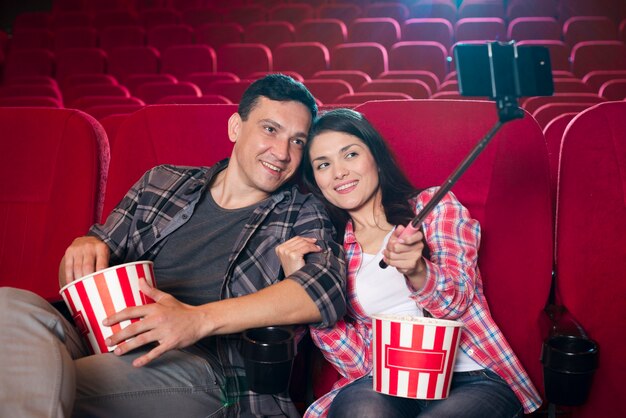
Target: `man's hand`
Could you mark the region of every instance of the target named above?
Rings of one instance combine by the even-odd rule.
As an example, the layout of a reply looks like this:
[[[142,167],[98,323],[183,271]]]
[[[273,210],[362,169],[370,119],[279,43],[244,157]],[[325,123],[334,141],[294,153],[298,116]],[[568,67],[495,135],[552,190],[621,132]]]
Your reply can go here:
[[[178,348],[183,348],[193,344],[203,337],[201,324],[206,329],[207,321],[203,312],[195,307],[184,304],[170,295],[149,286],[144,279],[140,279],[140,290],[147,296],[153,299],[156,303],[135,307],[127,308],[105,319],[103,325],[110,326],[126,320],[139,318],[143,320],[135,322],[108,338],[105,343],[110,346],[119,344],[113,353],[121,355],[146,344],[157,342],[157,346],[146,354],[134,360],[133,365],[137,367],[144,366],[167,351]]]
[[[108,246],[98,238],[91,236],[83,236],[75,239],[67,249],[60,265],[59,274],[59,283],[61,287],[72,281],[99,270],[109,267],[110,250]]]

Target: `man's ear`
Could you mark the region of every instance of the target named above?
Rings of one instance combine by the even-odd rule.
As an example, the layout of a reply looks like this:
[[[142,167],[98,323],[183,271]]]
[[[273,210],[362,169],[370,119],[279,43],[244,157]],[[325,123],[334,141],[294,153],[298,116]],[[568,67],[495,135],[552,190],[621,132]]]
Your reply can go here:
[[[228,135],[231,142],[235,143],[239,137],[242,127],[242,120],[238,112],[232,114],[228,120]]]

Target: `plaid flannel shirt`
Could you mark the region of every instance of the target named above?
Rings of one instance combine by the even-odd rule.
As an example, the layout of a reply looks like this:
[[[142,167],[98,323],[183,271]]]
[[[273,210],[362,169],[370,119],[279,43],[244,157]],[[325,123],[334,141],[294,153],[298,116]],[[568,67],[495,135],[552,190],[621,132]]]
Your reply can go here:
[[[330,327],[345,313],[345,268],[343,250],[333,239],[334,229],[321,203],[311,195],[300,193],[295,186],[285,186],[256,208],[237,239],[228,266],[221,292],[221,299],[236,297],[252,293],[284,279],[284,274],[274,248],[281,243],[296,235],[316,238],[323,251],[306,255],[306,265],[289,277],[301,285],[321,311],[322,322],[316,326]],[[88,234],[102,239],[111,249],[111,265],[138,260],[151,260],[157,256],[167,237],[191,217],[195,206],[215,175],[227,166],[227,159],[211,167],[192,167],[160,166],[148,171],[130,190],[108,217],[105,223],[92,226]],[[239,353],[240,334],[211,337],[216,354],[207,358],[223,381],[224,402],[229,416],[238,416],[241,411],[238,400],[247,401],[247,409],[256,415],[298,415],[288,395],[260,395],[247,390],[242,358]]]
[[[423,222],[424,235],[431,251],[431,259],[426,261],[426,282],[422,289],[412,291],[412,297],[420,307],[431,313],[434,317],[461,321],[465,325],[460,342],[460,348],[470,357],[482,366],[495,372],[508,383],[520,401],[527,414],[540,407],[541,398],[510,346],[492,318],[483,293],[483,287],[477,264],[477,260],[480,237],[480,227],[478,221],[474,220],[452,193],[448,193]],[[311,329],[312,338],[327,359],[343,376],[335,384],[332,391],[320,398],[308,408],[305,418],[325,417],[332,401],[339,390],[354,380],[370,375],[372,368],[372,335],[371,320],[359,303],[356,293],[356,276],[361,265],[362,251],[355,237],[352,224],[347,223],[344,240],[348,267],[348,314],[333,327],[326,329]],[[421,192],[415,199],[415,213],[419,212],[435,193],[436,187]]]

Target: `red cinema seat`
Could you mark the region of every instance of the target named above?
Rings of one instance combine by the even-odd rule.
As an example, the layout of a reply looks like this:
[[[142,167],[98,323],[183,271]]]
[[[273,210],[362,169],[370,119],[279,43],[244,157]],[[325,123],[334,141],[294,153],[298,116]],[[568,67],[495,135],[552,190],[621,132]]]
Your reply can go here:
[[[239,103],[240,100],[243,93],[254,80],[252,79],[241,79],[236,81],[230,80],[219,80],[214,82],[208,89],[209,94],[216,94],[225,97],[233,103]]]
[[[49,23],[49,27],[54,30],[61,28],[91,27],[93,26],[93,17],[89,12],[74,10],[76,11],[59,12],[53,13]]]
[[[113,115],[128,115],[144,107],[144,105],[138,104],[118,104],[116,105],[99,105],[87,107],[83,111],[89,114],[95,118],[99,121],[106,117]],[[103,124],[103,126],[107,132],[107,136],[111,139],[108,129]]]
[[[388,53],[384,46],[378,43],[370,42],[364,42],[362,43],[351,43],[339,44],[332,49],[330,56],[330,69],[335,70],[359,70],[365,72],[371,77],[376,77],[381,73],[388,70]]]
[[[150,30],[154,26],[166,24],[177,24],[182,23],[182,17],[181,13],[171,8],[162,7],[160,8],[154,8],[142,10],[139,13],[139,20],[146,30]]]
[[[219,13],[223,13],[223,21],[226,22],[236,23],[244,27],[252,23],[267,20],[267,11],[263,6],[255,5],[247,5],[227,7]]]
[[[56,78],[59,83],[63,84],[66,77],[76,74],[102,74],[106,73],[108,60],[106,52],[99,48],[68,48],[56,53]]]
[[[572,47],[579,42],[587,41],[610,40],[617,41],[617,27],[613,19],[606,16],[576,16],[568,19],[563,25],[563,40]]]
[[[184,24],[165,24],[153,26],[147,33],[147,44],[154,47],[162,53],[171,46],[186,45],[190,45],[194,43],[195,31],[191,26]]]
[[[562,138],[567,127],[570,122],[578,113],[574,112],[570,112],[568,113],[564,113],[554,118],[544,127],[543,132],[545,138],[548,151],[548,156],[550,168],[551,189],[551,193],[553,201],[553,207],[556,211],[556,200],[559,158],[560,154],[560,149]]]
[[[598,91],[604,82],[614,79],[622,78],[626,78],[626,70],[598,70],[592,71],[586,74],[581,80],[590,87],[594,91]]]
[[[626,405],[622,399],[621,381],[624,369],[623,348],[626,343],[626,306],[623,302],[626,291],[626,281],[622,279],[626,270],[626,203],[625,199],[626,169],[626,123],[626,102],[606,102],[587,109],[571,121],[563,137],[559,167],[556,230],[556,249],[557,293],[562,303],[591,339],[597,343],[599,351],[598,366],[593,378],[588,399],[582,406],[570,407],[572,415],[578,418],[617,417],[626,416]]]
[[[371,101],[403,100],[412,100],[411,96],[405,93],[389,92],[357,92],[353,93],[349,93],[343,94],[337,97],[334,102],[335,104],[348,105],[356,105]]]
[[[256,22],[249,25],[244,29],[244,42],[249,43],[258,43],[266,45],[273,51],[274,51],[276,47],[283,43],[291,42],[295,42],[295,29],[292,23],[284,21],[268,21],[266,22]]]
[[[268,12],[268,20],[273,21],[286,21],[295,25],[307,19],[315,18],[315,11],[312,5],[301,3],[282,3],[270,8]]]
[[[459,92],[459,84],[457,79],[449,79],[451,80],[447,80],[440,84],[440,86],[438,90],[438,92],[442,92],[449,91]]]
[[[357,92],[382,92],[403,93],[408,95],[414,99],[428,99],[431,95],[431,91],[429,87],[425,82],[415,79],[411,80],[407,79],[377,79],[365,83],[358,88]]]
[[[574,16],[614,16],[618,3],[613,0],[596,0],[592,1],[582,0],[558,0],[559,6],[558,13],[559,19],[563,22]]]
[[[147,46],[137,46],[135,47],[124,47],[116,48],[109,53],[109,62],[108,73],[112,74],[119,80],[124,82],[128,76],[135,74],[155,74],[159,73],[160,63],[160,53],[155,48]]]
[[[95,106],[116,105],[138,105],[145,106],[145,103],[137,97],[113,96],[84,96],[77,99],[72,103],[72,107],[81,110],[85,111],[85,110]]]
[[[405,42],[400,42],[394,45],[389,52],[389,70],[421,70],[430,71],[438,77],[439,81],[443,81],[447,71],[447,52],[443,46],[437,42],[423,41],[407,41]]]
[[[6,63],[4,69],[4,80],[7,81],[15,77],[30,76],[54,76],[55,60],[55,56],[51,51],[41,48],[36,49],[16,50],[9,52],[6,59]]]
[[[91,116],[76,110],[36,108],[0,108],[0,122],[4,146],[0,156],[0,214],[3,226],[0,236],[0,242],[7,243],[0,248],[0,285],[17,287],[30,290],[51,301],[60,301],[58,281],[58,267],[65,250],[75,237],[84,235],[92,224],[99,220],[103,203],[102,199],[109,162],[109,148],[104,130]]]
[[[216,49],[226,44],[233,43],[239,43],[243,42],[243,35],[244,29],[240,24],[232,22],[213,22],[211,23],[206,23],[196,28],[196,42],[199,44],[204,44]]]
[[[158,74],[133,74],[126,77],[124,84],[129,90],[132,95],[136,95],[139,86],[144,83],[151,82],[168,82],[174,84],[178,82],[177,78],[170,74],[165,74],[162,73]]]
[[[97,30],[102,31],[108,28],[113,27],[128,26],[139,25],[140,23],[138,15],[128,10],[105,10],[96,12],[94,15],[93,25]]]
[[[365,42],[376,42],[388,49],[397,42],[401,41],[401,28],[397,21],[391,18],[383,17],[368,17],[364,18],[357,18],[348,26],[348,42],[352,43]]]
[[[17,14],[13,23],[13,33],[21,29],[35,29],[48,28],[50,22],[51,16],[49,12],[44,12],[42,11],[38,12],[25,12]]]
[[[52,97],[46,96],[11,96],[7,97],[0,97],[0,107],[40,107],[59,108],[63,108],[63,105],[61,101]]]
[[[455,25],[455,38],[457,42],[478,40],[503,41],[506,39],[506,26],[503,19],[494,17],[485,17],[481,18],[469,18],[459,19]]]
[[[595,70],[626,70],[626,46],[623,42],[617,41],[586,41],[577,43],[572,49],[571,52],[572,71],[577,77],[582,78],[588,73]]]
[[[62,103],[62,95],[58,88],[55,86],[40,84],[10,84],[6,85],[0,86],[0,97],[50,97]]]
[[[119,113],[117,114],[110,114],[112,115],[102,117],[99,121],[106,133],[108,138],[110,151],[112,155],[114,148],[116,135],[119,128],[124,121],[129,117],[131,113]]]
[[[464,0],[460,5],[458,9],[458,19],[473,18],[504,18],[505,14],[503,2],[498,0],[494,1],[476,0]]]
[[[556,93],[552,96],[538,96],[522,99],[520,102],[521,107],[525,109],[528,113],[532,114],[540,107],[546,104],[553,103],[598,103],[604,101],[603,98],[594,93]]]
[[[273,68],[275,72],[294,71],[300,74],[305,78],[310,78],[315,72],[322,71],[329,69],[330,54],[326,46],[318,42],[294,42],[292,43],[286,43],[282,44],[275,49],[273,56]]]
[[[108,52],[112,51],[114,48],[123,47],[144,46],[146,43],[146,31],[141,25],[129,25],[127,26],[114,26],[105,28],[101,31],[99,40],[101,48]]]
[[[188,81],[198,86],[204,95],[209,93],[209,89],[211,85],[215,82],[220,80],[224,80],[239,81],[239,77],[232,73],[228,72],[199,72],[195,73],[188,74],[184,79],[184,81]]]
[[[542,379],[540,357],[542,337],[538,322],[549,294],[552,268],[552,237],[553,231],[547,153],[544,138],[536,123],[528,115],[504,126],[451,190],[481,224],[481,247],[479,253],[479,265],[486,295],[492,315],[527,371],[536,387],[541,388]],[[498,120],[494,102],[422,100],[399,102],[368,103],[355,108],[368,118],[390,144],[404,170],[417,187],[422,188],[441,185],[470,151]]]
[[[626,78],[622,79],[616,79],[610,80],[602,84],[598,92],[599,95],[611,101],[617,101],[626,99]]]
[[[447,20],[440,18],[411,18],[404,22],[401,29],[402,33],[402,41],[426,41],[437,42],[444,46],[447,51],[453,43],[454,35],[454,30],[452,24]]]
[[[305,19],[296,26],[295,39],[299,42],[320,42],[330,49],[337,45],[347,41],[347,27],[345,23],[338,19]]]
[[[593,93],[594,91],[586,84],[581,80],[577,78],[553,78],[554,92],[557,93]]]
[[[155,104],[232,104],[232,101],[225,97],[220,95],[214,94],[208,94],[200,97],[188,95],[173,95],[165,96],[159,99]]]
[[[518,17],[509,22],[507,33],[507,39],[516,41],[529,40],[555,40],[560,41],[562,38],[562,32],[561,25],[554,17]]]
[[[362,11],[361,7],[355,4],[343,3],[328,3],[326,4],[321,4],[317,9],[317,17],[323,19],[338,19],[348,25],[355,19],[362,16]]]
[[[204,24],[211,23],[218,23],[222,21],[222,13],[217,7],[213,6],[199,6],[201,7],[187,9],[182,12],[182,19],[184,23],[196,28]]]
[[[543,46],[549,49],[552,70],[556,70],[571,71],[570,58],[570,47],[562,41],[556,40],[524,40],[517,43],[518,46],[528,45],[533,46]]]
[[[317,100],[319,100],[322,104],[333,103],[336,98],[343,94],[347,94],[354,93],[352,86],[346,81],[338,79],[309,79],[304,81],[305,85]]]
[[[558,16],[557,0],[512,0],[508,2],[507,7],[506,15],[509,21],[522,17],[549,17],[554,18]]]
[[[144,83],[139,86],[137,92],[137,97],[144,101],[147,105],[154,104],[164,97],[176,95],[181,96],[183,95],[194,97],[201,97],[202,93],[198,87],[192,83],[188,82],[179,82],[174,84],[167,82],[147,82],[149,83]]]
[[[578,113],[590,107],[594,106],[596,102],[582,102],[578,103],[550,103],[543,105],[537,109],[532,114],[543,131],[550,121],[563,114],[568,113]]]
[[[73,107],[75,101],[79,98],[89,96],[126,97],[126,98],[130,97],[129,91],[126,87],[121,85],[101,84],[81,84],[66,88],[68,89],[64,90],[64,99],[67,107]]]
[[[134,113],[119,127],[115,140],[115,147],[113,151],[105,198],[103,216],[106,217],[122,198],[128,190],[148,169],[161,164],[195,165],[210,165],[230,155],[233,145],[228,136],[227,129],[227,119],[237,111],[237,105],[217,104],[215,105],[161,105],[149,106]]]
[[[161,56],[161,73],[171,74],[177,78],[181,79],[193,73],[200,72],[216,72],[216,55],[214,49],[206,45],[178,45],[170,47],[163,52]]]
[[[41,48],[49,50],[54,50],[54,33],[47,29],[35,28],[16,29],[11,39],[11,50],[20,50],[37,48]]]
[[[338,79],[346,81],[352,86],[353,90],[357,89],[359,87],[364,83],[368,81],[371,81],[371,77],[366,73],[362,71],[356,70],[327,70],[323,71],[319,71],[313,74],[312,78],[317,79]]]
[[[60,28],[55,31],[54,38],[55,50],[59,51],[70,48],[94,48],[98,46],[98,33],[94,27],[77,27],[71,28]]]
[[[393,19],[400,24],[409,18],[409,8],[401,2],[397,1],[384,1],[382,2],[376,2],[365,5],[363,9],[363,17],[372,17],[376,18],[381,17],[387,17]]]
[[[409,7],[411,18],[441,18],[453,23],[457,20],[457,10],[455,2],[451,0],[434,0],[432,1],[420,0]]]
[[[260,44],[226,44],[217,49],[217,71],[231,72],[240,77],[245,77],[251,73],[260,71],[271,72],[273,67],[272,55],[271,51],[267,46]]]

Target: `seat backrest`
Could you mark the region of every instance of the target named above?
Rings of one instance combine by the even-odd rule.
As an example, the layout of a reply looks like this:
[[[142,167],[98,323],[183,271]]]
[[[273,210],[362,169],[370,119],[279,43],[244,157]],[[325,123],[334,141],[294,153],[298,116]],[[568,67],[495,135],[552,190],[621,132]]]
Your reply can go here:
[[[532,114],[542,130],[547,126],[547,124],[555,118],[565,113],[573,112],[578,113],[596,104],[598,102],[580,102],[576,103],[551,103],[545,104],[536,109]]]
[[[460,5],[458,11],[458,19],[473,18],[485,18],[489,17],[504,18],[505,12],[502,1],[467,0],[465,0]]]
[[[244,5],[230,7],[226,7],[222,10],[217,12],[223,14],[223,22],[230,22],[239,24],[245,27],[246,26],[255,22],[263,21],[267,21],[267,11],[264,6],[256,5]]]
[[[557,0],[512,0],[508,2],[506,13],[507,18],[511,21],[520,17],[549,17],[554,18],[558,16]]]
[[[595,93],[556,93],[552,96],[534,96],[521,101],[521,106],[528,112],[532,114],[540,107],[546,104],[553,103],[589,103],[594,102],[598,103],[605,100]]]
[[[385,47],[378,43],[374,42],[358,42],[352,43],[339,44],[333,48],[330,54],[330,70],[358,70],[363,72],[374,78],[384,71],[389,69],[389,61]]]
[[[293,24],[297,24],[306,19],[310,19],[315,17],[315,10],[312,5],[301,3],[288,3],[284,2],[269,9],[268,14],[268,20],[285,21],[289,22]]]
[[[569,125],[563,137],[559,167],[557,206],[556,247],[557,290],[562,303],[586,332],[599,345],[599,366],[594,375],[589,396],[585,405],[571,409],[574,417],[626,416],[626,409],[620,384],[624,369],[623,348],[626,344],[626,313],[624,299],[626,292],[626,280],[623,280],[626,269],[626,144],[626,102],[608,102],[599,104],[579,114]]]
[[[411,96],[405,93],[389,92],[357,92],[353,93],[349,93],[343,94],[337,97],[334,102],[335,104],[348,105],[353,105],[362,104],[366,102],[375,101],[400,100],[412,100]]]
[[[158,74],[160,66],[160,54],[155,48],[148,46],[138,46],[132,47],[122,47],[113,49],[109,54],[109,73],[113,75],[120,81],[124,82],[129,75],[136,74]]]
[[[11,41],[11,50],[19,50],[35,48],[41,48],[50,50],[54,50],[54,33],[48,29],[32,28],[17,29],[13,35]]]
[[[325,18],[323,19],[331,18],[340,20],[347,25],[351,23],[355,19],[362,16],[363,11],[362,8],[355,4],[343,3],[329,3],[327,4],[321,4],[317,9],[317,14],[319,18]]]
[[[607,81],[601,85],[598,94],[608,100],[617,101],[626,99],[626,77],[621,79],[615,79]]]
[[[328,48],[332,48],[336,45],[347,41],[347,27],[345,23],[338,19],[329,18],[325,19],[320,18],[318,19],[305,19],[296,26],[295,39],[300,42],[319,42],[323,44]]]
[[[431,95],[431,91],[429,86],[425,82],[415,79],[378,79],[367,82],[360,86],[357,91],[362,92],[394,92],[407,94],[414,99],[428,99]]]
[[[568,78],[553,78],[554,92],[557,93],[596,93],[598,90],[593,90],[586,84],[581,80],[577,78],[570,77]]]
[[[146,31],[141,25],[127,25],[125,26],[113,26],[105,28],[100,32],[99,43],[101,48],[108,52],[117,47],[140,46],[144,46],[146,43]]]
[[[222,19],[222,15],[219,9],[214,6],[201,6],[187,9],[182,11],[182,18],[183,22],[197,29],[200,26],[207,23],[221,23]]]
[[[379,43],[388,49],[395,43],[400,41],[401,37],[401,28],[397,21],[391,18],[385,17],[366,17],[356,19],[348,26],[348,42],[354,43],[357,42],[375,42]]]
[[[617,41],[584,41],[576,44],[571,51],[570,61],[572,62],[572,71],[577,77],[582,78],[588,73],[594,70],[626,70],[626,46],[623,42]]]
[[[556,40],[560,41],[562,38],[562,33],[561,26],[554,17],[538,16],[536,17],[518,17],[509,22],[507,33],[507,39],[516,41],[527,40]]]
[[[561,143],[563,135],[567,126],[578,113],[574,112],[568,112],[560,115],[551,120],[544,128],[543,131],[548,151],[548,155],[550,170],[551,187],[553,202],[553,206],[556,210],[556,198],[558,171],[558,167]]]
[[[193,97],[202,97],[202,92],[195,84],[188,82],[179,82],[174,84],[167,82],[147,82],[149,83],[144,83],[138,87],[137,96],[147,104],[154,104],[163,97],[175,95],[185,95]]]
[[[125,120],[117,131],[108,179],[104,205],[103,217],[107,216],[123,197],[128,190],[142,175],[145,171],[157,165],[164,164],[191,165],[210,165],[230,155],[232,144],[229,140],[227,129],[227,120],[237,109],[237,105],[227,104],[204,104],[200,105],[156,105],[146,107],[134,113]]]
[[[244,92],[248,87],[254,80],[252,79],[240,79],[235,81],[233,80],[219,80],[213,83],[208,88],[208,92],[211,94],[215,94],[220,95],[225,97],[233,103],[239,103],[240,100]]]
[[[184,24],[163,24],[154,26],[147,31],[147,44],[154,47],[162,53],[169,47],[177,45],[189,45],[193,44],[195,36],[195,31],[190,25]]]
[[[69,88],[64,91],[64,100],[67,107],[73,107],[75,101],[81,97],[90,96],[105,96],[130,97],[130,94],[127,88],[121,85],[101,84],[81,84]]]
[[[402,32],[401,37],[401,41],[428,41],[437,42],[443,45],[446,50],[450,48],[453,42],[454,36],[454,28],[450,22],[441,18],[411,18],[404,22],[401,29]]]
[[[216,49],[228,43],[241,43],[243,40],[243,35],[244,29],[240,24],[233,22],[212,22],[203,24],[196,28],[196,42],[199,44],[204,44]]]
[[[343,94],[353,93],[354,91],[351,85],[346,81],[338,79],[309,79],[304,81],[305,85],[317,100],[319,100],[322,104],[333,103],[336,98]]]
[[[239,81],[239,77],[232,73],[228,72],[198,72],[187,75],[183,80],[193,83],[199,87],[203,94],[203,95],[209,93],[209,88],[214,81],[224,80]]]
[[[408,41],[396,43],[389,52],[389,70],[426,70],[434,73],[442,82],[447,72],[447,52],[443,45],[436,42],[424,41]]]
[[[98,33],[94,27],[69,27],[67,28],[60,28],[55,31],[54,38],[55,50],[60,51],[69,48],[94,48],[98,46]]]
[[[563,25],[563,40],[572,47],[578,42],[598,40],[617,40],[617,27],[614,21],[610,18],[606,16],[575,16],[568,19]]]
[[[217,71],[222,71],[231,72],[241,77],[245,77],[250,73],[262,71],[268,72],[272,71],[273,63],[271,50],[266,46],[262,44],[226,44],[217,49]]]
[[[512,121],[503,127],[452,189],[459,199],[480,222],[482,231],[479,261],[486,296],[493,316],[538,389],[542,386],[540,355],[542,339],[538,321],[548,296],[552,269],[552,224],[547,153],[543,136],[535,122],[527,115],[523,119]],[[428,100],[369,103],[356,107],[367,117],[389,142],[398,159],[400,165],[417,187],[422,188],[441,185],[476,144],[496,124],[497,114],[494,102]]]
[[[109,148],[105,131],[91,116],[74,109],[19,108],[0,108],[0,124],[3,128],[3,149],[0,153],[0,216],[3,226],[0,238],[0,285],[18,287],[30,290],[49,300],[61,300],[58,291],[58,267],[65,250],[75,237],[85,234],[90,226],[99,220],[102,204],[102,198],[109,162]]]
[[[269,21],[265,22],[256,22],[247,26],[244,31],[244,42],[249,43],[260,43],[266,45],[273,51],[274,51],[276,47],[283,43],[295,41],[295,29],[293,24],[285,21]]]
[[[197,72],[215,72],[217,59],[214,49],[206,45],[178,45],[167,48],[161,55],[161,73],[170,74],[180,79],[184,78],[190,74]]]
[[[101,10],[94,14],[93,25],[97,30],[102,31],[108,28],[131,25],[139,25],[139,16],[129,10]]]
[[[436,92],[439,88],[440,84],[439,79],[435,74],[430,71],[424,70],[391,70],[380,74],[378,78],[380,80],[386,79],[387,80],[395,79],[396,80],[400,79],[401,80],[419,80],[424,82],[428,86],[431,93]]]
[[[592,71],[586,74],[582,79],[583,82],[589,86],[592,90],[597,92],[600,88],[604,82],[614,79],[622,78],[626,78],[626,69],[624,70],[598,70]]]
[[[371,77],[366,73],[362,71],[356,70],[325,70],[323,71],[319,71],[313,74],[312,78],[317,79],[338,79],[346,81],[352,86],[353,90],[355,90],[363,84],[364,82],[371,81]]]
[[[182,17],[181,13],[173,9],[164,7],[155,7],[157,8],[144,9],[139,12],[139,18],[141,23],[147,31],[148,30],[155,26],[165,24],[175,24],[182,23]]]
[[[506,39],[506,26],[504,21],[502,18],[492,17],[487,17],[477,18],[467,18],[459,19],[455,25],[455,38],[457,42],[463,41],[486,40],[492,41],[496,40],[503,41]]]
[[[273,54],[273,70],[278,72],[285,71],[294,71],[306,78],[310,78],[315,72],[322,71],[329,69],[330,54],[328,49],[324,44],[317,42],[286,42],[277,47]]]
[[[97,73],[102,74],[106,72],[107,68],[107,55],[105,51],[99,48],[69,48],[56,52],[56,78],[59,83],[63,84],[66,77],[75,74],[92,74]]]
[[[37,48],[38,49],[15,50],[10,52],[7,56],[4,68],[4,81],[17,77],[26,76],[54,76],[55,60],[55,55],[47,49]]]
[[[411,18],[442,18],[447,20],[452,23],[456,22],[457,18],[457,9],[454,2],[446,0],[437,0],[433,1],[417,2],[411,5],[409,9]]]

